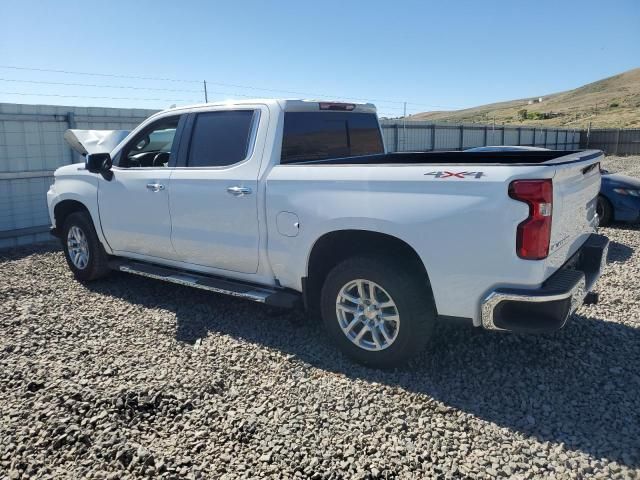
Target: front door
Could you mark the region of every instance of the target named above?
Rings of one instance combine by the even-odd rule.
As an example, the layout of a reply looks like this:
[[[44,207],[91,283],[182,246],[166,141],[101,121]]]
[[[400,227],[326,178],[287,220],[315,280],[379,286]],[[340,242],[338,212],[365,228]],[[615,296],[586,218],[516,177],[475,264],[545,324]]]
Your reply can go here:
[[[175,115],[162,118],[152,123],[133,138],[115,157],[111,178],[103,176],[99,179],[98,198],[101,227],[108,244],[116,252],[124,255],[130,253],[167,259],[175,259],[175,252],[171,243],[171,221],[169,211],[169,182],[172,169],[171,164],[176,153],[173,147],[180,116]]]
[[[175,169],[171,174],[169,203],[172,219],[172,243],[180,260],[197,265],[243,273],[256,273],[258,266],[259,241],[258,206],[258,174],[260,167],[262,148],[257,148],[256,138],[263,138],[256,132],[265,130],[268,119],[267,110],[259,107],[245,107],[232,110],[216,109],[196,113],[189,134],[189,146],[184,159],[185,165]]]

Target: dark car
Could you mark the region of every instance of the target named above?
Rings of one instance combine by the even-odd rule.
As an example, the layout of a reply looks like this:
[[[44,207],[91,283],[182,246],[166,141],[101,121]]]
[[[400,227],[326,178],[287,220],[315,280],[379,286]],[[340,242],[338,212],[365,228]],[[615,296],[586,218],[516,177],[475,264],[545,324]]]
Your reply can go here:
[[[598,199],[597,208],[597,212],[600,218],[600,225],[605,226],[614,221],[636,222],[640,221],[640,180],[636,178],[619,174],[613,174],[601,169],[602,177],[601,189]]]

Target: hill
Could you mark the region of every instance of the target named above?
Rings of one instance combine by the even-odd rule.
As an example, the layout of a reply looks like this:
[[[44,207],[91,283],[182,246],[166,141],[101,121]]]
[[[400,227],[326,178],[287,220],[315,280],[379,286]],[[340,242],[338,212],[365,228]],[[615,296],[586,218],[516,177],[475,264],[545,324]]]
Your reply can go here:
[[[593,128],[640,128],[640,67],[620,74],[594,82],[572,90],[553,94],[533,96],[528,98],[496,103],[455,111],[439,111],[419,113],[406,117],[412,120],[445,121],[485,123],[495,122],[502,124],[527,124],[545,126],[557,126],[577,128],[586,128],[591,121]]]

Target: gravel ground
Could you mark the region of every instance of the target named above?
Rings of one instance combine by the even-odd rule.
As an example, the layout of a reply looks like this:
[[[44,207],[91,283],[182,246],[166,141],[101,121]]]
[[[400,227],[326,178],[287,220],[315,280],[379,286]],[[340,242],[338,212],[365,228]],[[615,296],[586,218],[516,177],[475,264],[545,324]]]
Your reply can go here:
[[[260,305],[121,273],[86,286],[74,281],[57,247],[46,247],[0,251],[0,477],[118,478],[162,475],[166,478],[426,478],[494,477],[533,478],[640,478],[640,324],[638,279],[640,272],[640,228],[623,225],[603,230],[612,240],[609,265],[598,285],[601,303],[582,307],[562,332],[539,336],[517,336],[442,324],[431,349],[406,368],[386,373],[351,364],[333,349],[317,324],[303,320],[302,314],[272,315]],[[609,169],[640,174],[640,157],[606,160]]]

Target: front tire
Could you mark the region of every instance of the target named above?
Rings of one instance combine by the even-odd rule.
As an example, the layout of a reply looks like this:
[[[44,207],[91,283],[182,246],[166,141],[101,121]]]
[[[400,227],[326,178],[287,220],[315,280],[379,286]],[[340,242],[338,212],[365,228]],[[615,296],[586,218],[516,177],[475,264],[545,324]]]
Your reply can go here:
[[[372,367],[387,368],[401,365],[420,352],[431,338],[436,319],[436,310],[430,290],[424,277],[413,272],[410,266],[373,256],[348,258],[333,268],[326,278],[321,294],[321,312],[326,329],[330,337],[345,354],[359,363]]]
[[[103,277],[108,274],[110,270],[107,263],[108,257],[98,238],[90,216],[87,212],[76,212],[69,215],[65,220],[61,238],[63,245],[66,260],[76,279],[80,281],[90,281]]]
[[[597,199],[597,213],[599,217],[599,226],[606,227],[611,223],[613,214],[612,209],[610,202],[603,196],[599,195]]]

